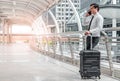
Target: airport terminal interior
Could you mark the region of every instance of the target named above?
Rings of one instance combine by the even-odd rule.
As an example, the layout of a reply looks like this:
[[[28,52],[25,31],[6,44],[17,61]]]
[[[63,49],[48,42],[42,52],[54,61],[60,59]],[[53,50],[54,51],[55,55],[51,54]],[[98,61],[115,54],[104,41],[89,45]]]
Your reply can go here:
[[[120,0],[0,0],[0,81],[120,81]],[[82,78],[79,71],[81,66],[80,57],[80,51],[84,49],[84,38],[83,40],[84,33],[87,29],[87,26],[83,26],[82,23],[84,18],[84,14],[88,11],[91,3],[98,3],[100,8],[99,13],[104,17],[103,29],[101,32],[100,40],[97,46],[95,46],[94,50],[100,50],[100,71],[101,73],[100,78],[93,77],[89,78]],[[91,68],[91,66],[88,67]]]

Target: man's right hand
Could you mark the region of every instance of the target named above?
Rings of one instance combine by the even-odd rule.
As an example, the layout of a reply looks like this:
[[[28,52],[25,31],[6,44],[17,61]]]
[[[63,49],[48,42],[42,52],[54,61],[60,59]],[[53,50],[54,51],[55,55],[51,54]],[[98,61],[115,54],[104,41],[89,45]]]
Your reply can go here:
[[[87,17],[90,16],[88,12],[87,12],[85,16]]]

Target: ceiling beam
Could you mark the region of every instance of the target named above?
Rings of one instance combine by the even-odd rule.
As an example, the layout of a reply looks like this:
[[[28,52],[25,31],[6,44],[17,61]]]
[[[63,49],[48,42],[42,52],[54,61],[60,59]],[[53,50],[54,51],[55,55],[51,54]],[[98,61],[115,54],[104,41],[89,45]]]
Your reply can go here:
[[[25,13],[29,14],[33,16],[37,15],[35,14],[38,14],[33,11],[28,9],[26,9],[19,7],[15,7],[15,10],[20,11],[22,11],[23,15]],[[0,14],[9,13],[10,13],[10,10],[12,14],[12,8],[11,8],[7,6],[0,6],[1,13]]]

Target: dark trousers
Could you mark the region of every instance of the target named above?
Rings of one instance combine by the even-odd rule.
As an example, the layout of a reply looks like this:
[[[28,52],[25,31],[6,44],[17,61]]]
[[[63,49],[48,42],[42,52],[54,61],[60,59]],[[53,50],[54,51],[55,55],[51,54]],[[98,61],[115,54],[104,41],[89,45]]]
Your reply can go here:
[[[86,49],[89,50],[91,49],[91,36],[87,36],[86,41]],[[92,48],[93,48],[98,44],[99,40],[100,37],[92,37]]]

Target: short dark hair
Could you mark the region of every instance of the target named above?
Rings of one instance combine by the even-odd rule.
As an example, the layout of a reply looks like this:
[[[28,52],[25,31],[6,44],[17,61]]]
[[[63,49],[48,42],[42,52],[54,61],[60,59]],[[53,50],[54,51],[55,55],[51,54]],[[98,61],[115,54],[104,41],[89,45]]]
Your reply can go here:
[[[96,7],[99,12],[99,5],[95,3],[94,3],[90,4],[91,7],[92,5],[95,9]]]

